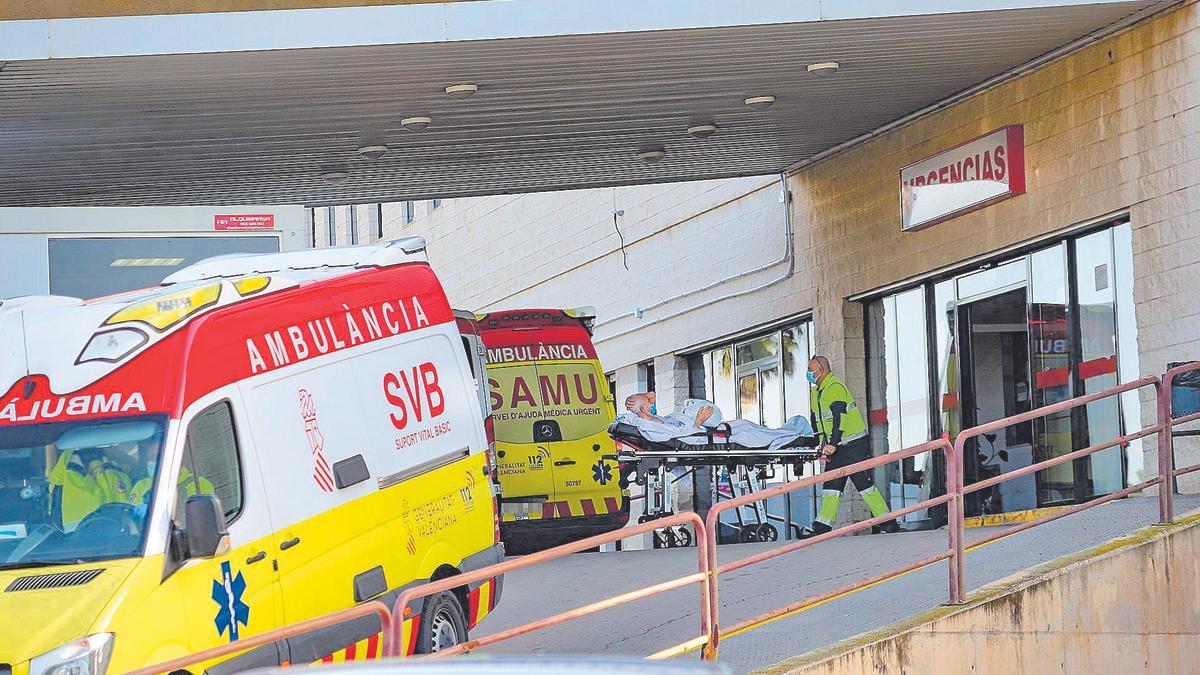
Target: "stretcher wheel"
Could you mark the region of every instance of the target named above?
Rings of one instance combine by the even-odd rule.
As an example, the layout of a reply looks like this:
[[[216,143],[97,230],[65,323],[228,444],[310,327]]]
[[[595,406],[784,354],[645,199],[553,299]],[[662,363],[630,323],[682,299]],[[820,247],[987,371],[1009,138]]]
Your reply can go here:
[[[772,525],[768,523],[763,523],[757,529],[757,540],[763,542],[772,542],[778,540],[778,530]]]
[[[643,524],[649,521],[655,519],[647,514],[644,514],[638,517],[638,524]]]
[[[757,532],[756,528],[751,528],[747,527],[742,529],[739,535],[739,538],[742,543],[752,543],[757,541]]]
[[[676,545],[680,547],[690,547],[693,542],[693,538],[691,532],[685,527],[678,528],[677,543]]]

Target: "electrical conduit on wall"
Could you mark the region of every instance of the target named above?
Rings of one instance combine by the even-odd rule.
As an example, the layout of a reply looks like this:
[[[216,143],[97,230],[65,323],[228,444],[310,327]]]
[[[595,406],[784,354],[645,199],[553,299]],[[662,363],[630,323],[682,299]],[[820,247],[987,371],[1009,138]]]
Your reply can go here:
[[[787,185],[787,173],[780,173],[780,182],[783,192],[785,248],[780,258],[764,265],[729,276],[699,287],[669,297],[644,307],[639,307],[625,313],[597,322],[596,329],[625,319],[640,318],[644,312],[656,309],[689,297],[743,278],[787,264],[787,269],[780,275],[762,284],[746,289],[729,293],[641,323],[621,331],[593,339],[596,344],[621,337],[708,306],[731,299],[751,294],[769,288],[789,279],[794,273],[795,266],[794,249],[794,237],[791,212],[791,194]]]

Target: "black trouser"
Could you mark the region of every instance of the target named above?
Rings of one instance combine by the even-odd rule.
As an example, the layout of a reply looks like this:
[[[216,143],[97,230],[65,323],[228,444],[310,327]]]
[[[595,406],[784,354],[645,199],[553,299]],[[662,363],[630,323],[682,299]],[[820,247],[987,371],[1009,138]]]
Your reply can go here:
[[[870,445],[868,436],[864,436],[855,440],[840,445],[826,463],[822,471],[830,471],[845,467],[866,460],[870,458]],[[849,476],[856,489],[861,493],[874,485],[872,470],[866,470]],[[842,492],[848,477],[842,477],[825,482],[822,487],[825,490]]]

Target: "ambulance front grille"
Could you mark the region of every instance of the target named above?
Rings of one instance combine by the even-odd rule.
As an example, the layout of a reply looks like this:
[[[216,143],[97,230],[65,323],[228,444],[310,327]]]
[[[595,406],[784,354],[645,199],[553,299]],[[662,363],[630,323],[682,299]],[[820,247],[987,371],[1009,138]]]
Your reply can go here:
[[[102,569],[80,571],[20,577],[11,582],[4,592],[11,592],[79,586],[86,584],[95,578],[105,570]]]

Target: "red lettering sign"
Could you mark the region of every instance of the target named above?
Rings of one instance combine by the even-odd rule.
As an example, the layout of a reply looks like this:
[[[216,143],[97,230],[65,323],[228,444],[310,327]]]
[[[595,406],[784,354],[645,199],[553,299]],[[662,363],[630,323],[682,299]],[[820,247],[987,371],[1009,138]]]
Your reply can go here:
[[[274,214],[251,214],[247,215],[214,215],[214,228],[218,231],[238,231],[271,230],[275,228]]]
[[[402,430],[414,419],[418,424],[427,418],[438,417],[445,412],[445,397],[440,387],[437,369],[430,361],[395,373],[389,372],[384,375],[382,383],[385,397],[395,410],[388,416],[394,428]]]
[[[903,168],[900,177],[900,193],[903,231],[920,229],[989,205],[1025,192],[1023,129],[1022,125],[1011,125],[990,132]]]

